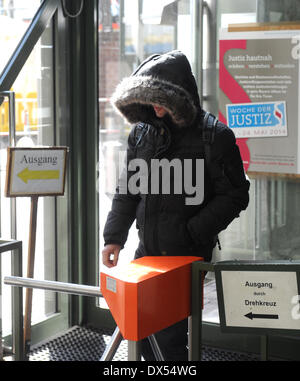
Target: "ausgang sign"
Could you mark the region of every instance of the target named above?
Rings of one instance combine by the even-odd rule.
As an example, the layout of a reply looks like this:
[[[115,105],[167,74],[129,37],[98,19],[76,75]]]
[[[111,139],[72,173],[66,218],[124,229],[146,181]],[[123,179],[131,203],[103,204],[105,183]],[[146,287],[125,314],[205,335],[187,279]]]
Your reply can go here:
[[[8,147],[7,166],[6,189],[5,193],[7,197],[29,196],[45,196],[64,195],[67,150],[67,147],[38,147],[30,148]]]
[[[245,331],[258,330],[262,331],[271,330],[300,330],[299,287],[299,282],[300,262],[281,261],[260,263],[255,261],[246,263],[220,262],[220,266],[216,265],[216,278],[221,329],[224,331]]]

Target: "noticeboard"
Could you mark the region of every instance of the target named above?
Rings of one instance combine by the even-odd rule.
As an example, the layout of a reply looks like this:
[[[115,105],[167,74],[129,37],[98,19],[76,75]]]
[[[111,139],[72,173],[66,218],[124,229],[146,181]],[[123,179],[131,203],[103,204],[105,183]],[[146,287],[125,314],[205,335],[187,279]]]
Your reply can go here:
[[[32,147],[28,148],[18,147],[9,147],[7,150],[7,170],[5,194],[8,197],[51,196],[63,195],[65,184],[66,162],[68,150],[67,147]]]
[[[300,131],[300,115],[299,110],[300,88],[300,23],[290,30],[291,26],[275,26],[269,25],[259,25],[255,28],[250,24],[245,24],[245,28],[233,27],[221,30],[220,36],[219,105],[219,119],[231,128],[236,137],[246,171],[251,172],[276,173],[288,175],[300,175],[300,157],[299,153]]]
[[[299,302],[300,278],[300,261],[268,261],[264,262],[252,261],[227,261],[215,263],[215,269],[216,281],[221,331],[226,332],[249,333],[285,332],[300,332],[300,306]]]

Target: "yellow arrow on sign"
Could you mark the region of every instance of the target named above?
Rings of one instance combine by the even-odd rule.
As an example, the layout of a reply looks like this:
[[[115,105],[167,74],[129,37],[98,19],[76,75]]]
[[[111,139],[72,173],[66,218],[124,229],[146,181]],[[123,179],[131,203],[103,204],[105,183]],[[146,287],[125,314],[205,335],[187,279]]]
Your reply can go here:
[[[27,184],[28,180],[46,180],[59,179],[59,170],[38,170],[40,171],[34,170],[29,170],[29,168],[25,168],[25,169],[18,173],[17,175],[23,182]]]

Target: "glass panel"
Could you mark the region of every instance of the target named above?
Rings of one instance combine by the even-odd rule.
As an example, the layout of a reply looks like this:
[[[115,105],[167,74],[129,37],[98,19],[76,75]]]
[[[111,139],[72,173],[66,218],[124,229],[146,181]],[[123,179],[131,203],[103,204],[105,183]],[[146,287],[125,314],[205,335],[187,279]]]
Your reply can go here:
[[[124,76],[129,76],[140,63],[148,56],[155,53],[163,53],[177,48],[183,51],[188,57],[192,57],[192,49],[191,45],[192,35],[191,4],[190,0],[181,0],[173,2],[169,0],[155,0],[155,8],[152,1],[148,0],[139,1],[127,0],[122,1],[104,0],[99,3],[99,98],[100,120],[100,164],[99,169],[100,177],[99,181],[100,201],[100,248],[103,248],[103,237],[102,232],[115,190],[116,182],[118,175],[119,160],[126,149],[127,139],[131,126],[124,123],[123,119],[113,110],[109,100],[116,86]],[[135,227],[133,224],[126,244],[120,255],[119,264],[132,260],[134,254],[137,247],[138,240]]]
[[[247,210],[241,213],[239,218],[233,221],[226,230],[220,234],[222,250],[215,249],[213,261],[237,259],[253,259],[257,260],[276,259],[299,259],[300,246],[299,235],[298,212],[300,179],[281,176],[261,174],[262,175],[251,175],[250,202]],[[217,1],[217,35],[220,27],[226,27],[230,24],[254,22],[275,22],[299,20],[299,1],[291,0],[286,2],[265,0],[244,0]],[[204,320],[215,322],[219,322],[214,280],[214,274],[209,273],[207,277],[209,291],[210,304],[204,310]],[[217,92],[209,95],[218,97],[219,88],[215,87]],[[208,101],[206,105],[209,111],[211,105]],[[219,35],[217,41],[217,48],[219,44]],[[216,62],[218,66],[218,57],[217,53]]]
[[[30,147],[28,146],[43,145],[50,146],[54,145],[53,96],[53,56],[52,23],[45,31],[27,60],[11,90],[15,92],[16,98],[16,116],[17,146]],[[34,278],[54,280],[56,276],[55,214],[56,207],[55,197],[40,197],[38,203],[36,244],[34,274]],[[8,106],[5,100],[0,109],[1,115],[0,128],[1,136],[1,237],[10,237],[10,226],[9,222],[10,210],[10,200],[3,196],[3,187],[6,170],[6,148],[8,144]],[[17,238],[23,242],[23,273],[26,277],[27,267],[27,253],[29,232],[30,210],[30,198],[19,197],[17,201]],[[32,325],[42,320],[56,312],[56,300],[55,293],[38,290],[33,291]],[[10,286],[3,286],[3,305],[10,306]],[[11,321],[5,313],[3,324],[4,335],[11,329]],[[10,258],[4,261],[2,271],[4,276],[10,274]]]
[[[296,209],[298,180],[288,178],[264,175],[251,178],[250,203],[247,211],[242,213],[240,218],[234,221],[222,235],[223,248],[222,252],[217,254],[216,259],[229,259],[233,258],[250,259],[271,259],[296,258],[298,247],[297,240],[290,241],[291,235],[298,236],[298,232],[294,227],[297,216]],[[230,23],[238,23],[242,20],[248,22],[259,21],[263,22],[268,21],[290,21],[299,19],[297,11],[290,13],[291,9],[296,9],[297,1],[290,0],[288,7],[281,2],[264,0],[258,1],[237,1],[231,0],[220,4],[218,11],[219,26],[225,27]]]
[[[257,231],[255,223],[256,209],[256,194],[255,185],[251,184],[250,191],[250,204],[247,210],[240,214],[240,218],[234,220],[225,231],[219,235],[222,249],[215,248],[212,260],[214,262],[233,258],[246,259],[255,259],[255,239]],[[208,57],[213,67],[216,62],[216,68],[219,68],[219,32],[220,28],[226,28],[228,24],[254,22],[256,21],[256,0],[244,1],[230,0],[228,1],[214,1],[210,2],[216,14],[215,16],[217,21],[216,25],[212,25],[211,18],[204,32],[210,33],[216,33],[216,41],[210,41],[210,45],[216,43],[215,49],[208,47],[209,51],[214,50],[216,55]],[[215,280],[214,273],[208,272],[205,281],[205,290],[206,300],[205,307],[203,311],[203,320],[216,323],[219,323],[219,318]],[[216,83],[211,86],[206,86],[206,98],[203,103],[204,108],[218,116],[218,100],[219,96],[218,83],[219,72],[216,70]],[[204,83],[209,81],[209,70],[204,70]],[[217,28],[211,32],[210,28]],[[261,207],[266,206],[263,201]],[[204,68],[206,64],[204,61]]]
[[[1,73],[22,37],[27,29],[41,2],[40,0],[0,0],[0,44],[1,48],[0,63],[0,73]]]

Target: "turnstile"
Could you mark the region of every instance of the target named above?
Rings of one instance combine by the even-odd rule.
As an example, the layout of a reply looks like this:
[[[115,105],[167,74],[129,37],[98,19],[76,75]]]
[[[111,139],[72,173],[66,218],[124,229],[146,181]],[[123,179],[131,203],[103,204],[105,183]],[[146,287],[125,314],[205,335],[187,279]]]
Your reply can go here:
[[[191,294],[192,262],[199,261],[200,257],[144,257],[133,261],[121,268],[115,268],[107,274],[101,273],[101,294],[98,287],[80,285],[50,281],[44,281],[18,277],[5,277],[4,283],[20,287],[36,288],[71,294],[99,297],[103,295],[117,324],[109,344],[102,356],[100,361],[111,361],[123,338],[128,340],[128,360],[137,361],[141,359],[140,341],[147,337],[153,350],[155,357],[158,361],[163,361],[164,359],[156,340],[154,333],[188,317],[189,317],[189,360],[194,359],[191,353],[192,348],[196,346],[192,344],[193,336],[190,330],[191,325]]]
[[[101,272],[101,290],[118,327],[110,345],[113,349],[117,346],[120,335],[128,341],[128,348],[132,359],[140,360],[139,342],[147,336],[157,360],[164,360],[155,338],[154,333],[170,326],[190,316],[191,312],[191,263],[199,261],[199,257],[189,256],[161,256],[157,257],[147,256],[135,260],[124,266],[111,269],[108,274]],[[104,353],[104,359],[109,355]]]

